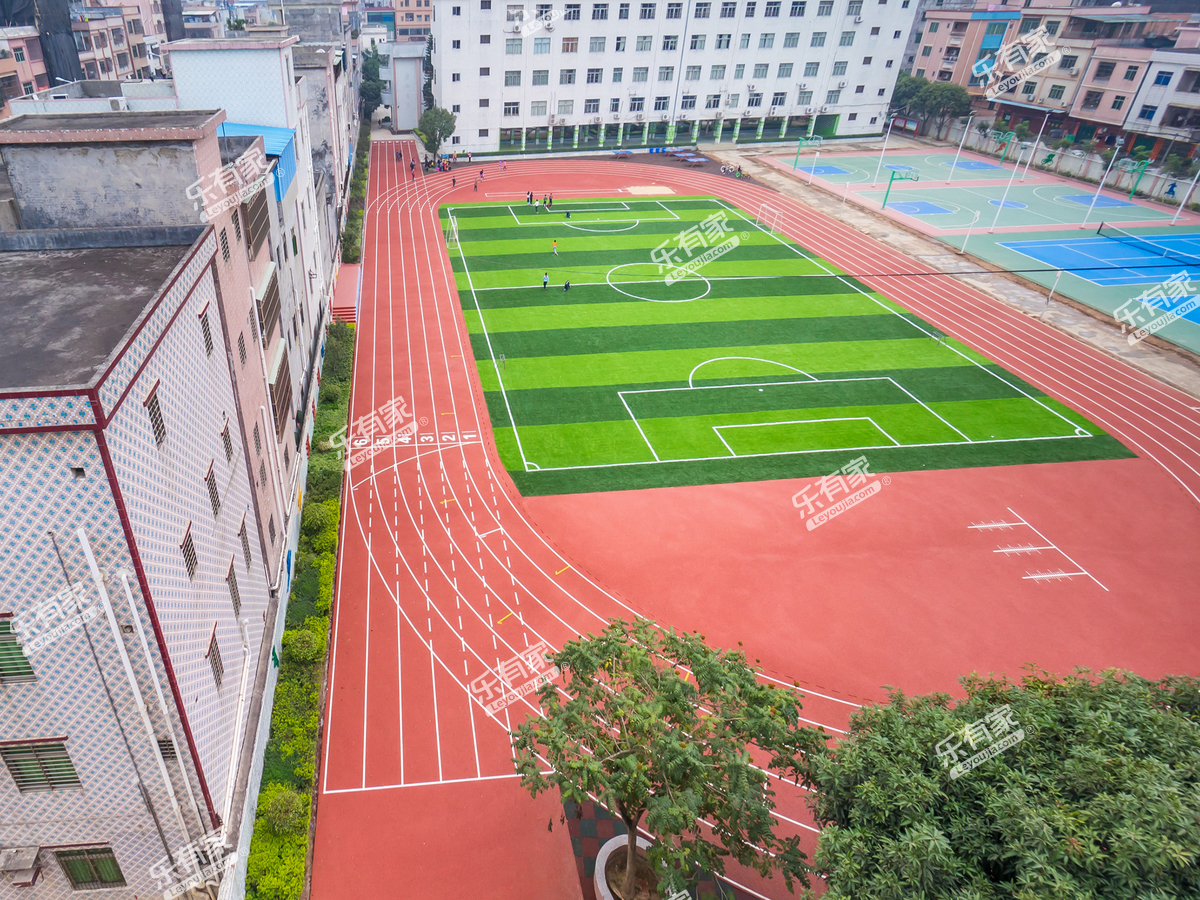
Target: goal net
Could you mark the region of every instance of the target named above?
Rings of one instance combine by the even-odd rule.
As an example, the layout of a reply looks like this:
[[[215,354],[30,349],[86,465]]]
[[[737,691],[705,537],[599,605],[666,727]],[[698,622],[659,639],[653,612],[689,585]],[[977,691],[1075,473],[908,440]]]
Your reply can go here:
[[[780,211],[766,204],[761,204],[755,221],[758,226],[772,234],[778,233],[778,227],[781,216]]]
[[[448,222],[446,230],[446,245],[448,249],[455,249],[459,248],[459,238],[456,218],[452,214],[448,218]]]

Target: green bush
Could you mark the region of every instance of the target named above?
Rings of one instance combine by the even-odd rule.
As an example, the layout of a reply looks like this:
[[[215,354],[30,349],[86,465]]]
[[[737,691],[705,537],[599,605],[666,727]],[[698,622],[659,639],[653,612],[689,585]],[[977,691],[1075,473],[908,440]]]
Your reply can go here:
[[[336,322],[330,326],[327,339],[323,372],[323,378],[325,382],[349,383],[353,373],[354,328],[346,323]]]
[[[304,505],[302,513],[301,528],[302,535],[311,538],[325,530],[332,524],[336,524],[335,514],[326,503],[310,501]]]
[[[336,560],[333,553],[323,553],[315,559],[313,565],[319,572],[318,589],[318,595],[316,601],[316,610],[321,615],[327,615],[330,609],[336,566]]]
[[[292,789],[285,787],[281,790],[273,793],[265,805],[263,815],[272,831],[281,836],[291,834],[303,833],[308,827],[308,799]]]
[[[309,816],[309,798],[296,793],[284,784],[268,783],[263,785],[258,802],[258,810],[247,865],[247,878],[246,893],[247,900],[297,900],[303,893]],[[293,823],[295,830],[285,834],[278,833],[271,824],[271,810],[279,804],[278,798],[290,793],[300,803]]]
[[[336,385],[327,383],[321,388],[320,395],[320,402],[324,404],[336,405],[340,403],[341,397],[341,389]]]
[[[319,637],[307,629],[285,631],[282,637],[282,643],[286,657],[291,661],[304,665],[310,665],[319,661],[323,656],[323,645]]]

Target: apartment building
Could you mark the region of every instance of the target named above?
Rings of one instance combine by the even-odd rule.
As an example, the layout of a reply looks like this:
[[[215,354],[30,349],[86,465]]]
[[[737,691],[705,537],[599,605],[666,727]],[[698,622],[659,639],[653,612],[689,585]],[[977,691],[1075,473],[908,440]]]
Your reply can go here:
[[[1180,38],[1174,48],[1154,50],[1139,89],[1130,102],[1125,128],[1136,137],[1133,146],[1150,146],[1152,158],[1158,159],[1172,153],[1194,158],[1197,146],[1200,142],[1200,25],[1180,29]]]
[[[84,77],[91,80],[129,80],[149,77],[152,66],[145,46],[144,27],[140,10],[135,6],[91,7],[73,6],[71,10],[72,32]]]
[[[449,150],[546,149],[670,143],[676,139],[759,140],[809,134],[850,136],[880,133],[915,10],[908,0],[688,0],[530,4],[480,0],[438,5],[432,21],[435,100],[459,116]]]
[[[48,87],[49,79],[42,53],[38,29],[33,26],[0,27],[0,121],[13,115],[10,101]]]

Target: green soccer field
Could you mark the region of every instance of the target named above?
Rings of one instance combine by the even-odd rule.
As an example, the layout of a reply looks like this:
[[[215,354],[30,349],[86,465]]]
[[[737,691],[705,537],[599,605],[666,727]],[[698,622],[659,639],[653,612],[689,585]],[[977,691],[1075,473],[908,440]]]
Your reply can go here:
[[[719,199],[565,201],[538,215],[525,204],[442,207],[442,222],[501,458],[523,494],[536,495],[827,475],[862,455],[877,472],[1126,457],[1133,454],[1095,425],[771,229],[772,209],[744,212]]]

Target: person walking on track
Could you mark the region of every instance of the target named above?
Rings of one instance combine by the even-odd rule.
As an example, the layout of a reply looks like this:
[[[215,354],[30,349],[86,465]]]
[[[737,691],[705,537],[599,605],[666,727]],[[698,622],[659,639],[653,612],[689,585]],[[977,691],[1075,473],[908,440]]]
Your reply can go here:
[[[456,177],[452,175],[452,188],[456,188]]]
[[[552,209],[553,203],[553,197],[552,193],[550,193],[548,199],[548,209]]]
[[[474,191],[478,193],[478,183],[479,185],[478,179],[477,179],[474,184]]]

